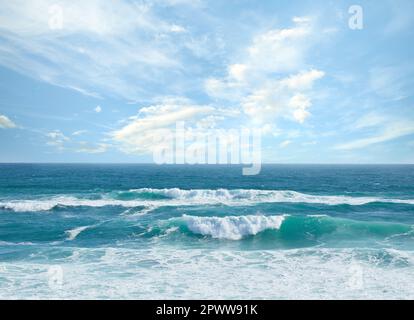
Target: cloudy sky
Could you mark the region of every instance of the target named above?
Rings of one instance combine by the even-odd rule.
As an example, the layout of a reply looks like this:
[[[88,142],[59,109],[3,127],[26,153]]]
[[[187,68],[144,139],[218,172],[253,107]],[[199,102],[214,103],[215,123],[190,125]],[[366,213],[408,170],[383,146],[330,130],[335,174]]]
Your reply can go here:
[[[414,2],[410,1],[341,1],[155,0],[151,1],[115,0],[62,1],[57,0],[3,1],[0,5],[0,162],[152,162],[152,150],[165,129],[173,127],[177,121],[185,121],[187,128],[213,129],[262,128],[262,157],[264,162],[285,163],[414,163]],[[350,6],[357,4],[363,9],[363,29],[349,28]]]

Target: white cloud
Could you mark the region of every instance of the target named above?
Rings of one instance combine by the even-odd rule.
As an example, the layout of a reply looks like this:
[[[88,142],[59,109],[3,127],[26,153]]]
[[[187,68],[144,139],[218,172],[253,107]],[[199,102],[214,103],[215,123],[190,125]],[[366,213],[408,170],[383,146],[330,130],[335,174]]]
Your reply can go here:
[[[243,111],[258,123],[266,123],[275,121],[279,117],[284,117],[300,123],[303,123],[310,114],[308,110],[312,104],[307,92],[312,88],[313,81],[315,81],[324,75],[323,71],[311,70],[297,74],[281,80],[271,81],[254,91],[242,100]]]
[[[178,25],[173,24],[175,25],[171,25],[170,30],[172,32],[180,33],[188,31],[182,26]]]
[[[284,148],[291,144],[292,141],[290,140],[286,140],[282,142],[278,145],[282,148]]]
[[[158,16],[153,5],[143,2],[109,0],[105,1],[93,0],[84,1],[54,0],[36,0],[32,1],[16,0],[3,2],[0,9],[0,27],[2,38],[0,45],[0,64],[19,72],[52,84],[73,89],[92,96],[113,95],[129,99],[143,98],[144,93],[149,94],[143,87],[148,88],[148,84],[160,84],[166,87],[173,84],[171,80],[182,67],[178,47],[185,47],[184,41],[176,41],[176,37],[184,35],[185,28]],[[59,6],[62,14],[61,28],[54,28],[53,23],[56,13],[53,8]]]
[[[79,153],[97,154],[106,152],[109,149],[110,145],[106,143],[99,143],[93,144],[83,141],[79,142],[75,139],[87,132],[87,130],[82,130],[76,131],[72,133],[72,138],[67,136],[59,130],[55,130],[50,132],[46,133],[46,137],[48,138],[47,145],[54,147],[59,151],[73,151]]]
[[[153,2],[158,3],[165,6],[174,6],[183,5],[187,7],[190,6],[200,6],[203,2],[203,0],[153,0]]]
[[[221,79],[211,78],[206,80],[206,90],[211,96],[227,98],[229,95],[227,91],[245,87],[257,86],[258,83],[262,83],[270,77],[274,78],[276,73],[282,73],[297,72],[305,66],[305,60],[306,54],[312,42],[313,27],[309,18],[301,18],[297,17],[293,19],[294,27],[285,29],[275,29],[264,32],[254,37],[251,45],[246,48],[244,56],[241,60],[241,62],[230,64],[227,69],[227,75]],[[292,85],[301,80],[306,84],[307,79],[290,79]],[[306,74],[307,77],[314,77],[318,78],[320,74]]]
[[[14,33],[29,36],[36,36],[48,34],[55,32],[55,36],[70,35],[81,33],[92,34],[96,36],[121,36],[129,34],[138,30],[143,30],[157,32],[184,32],[185,28],[174,23],[170,23],[158,17],[152,9],[156,5],[146,2],[137,2],[110,0],[105,1],[95,0],[82,1],[58,0],[34,0],[29,2],[22,0],[15,0],[8,3],[3,3],[0,13],[0,27]],[[26,19],[16,19],[16,17],[21,17]]]
[[[47,145],[56,147],[57,149],[61,151],[65,149],[65,143],[66,143],[70,141],[70,138],[69,138],[63,134],[60,130],[55,130],[46,134],[46,136],[49,140],[48,139]]]
[[[229,66],[228,74],[229,72],[229,77],[237,81],[239,81],[241,82],[245,80],[247,69],[248,71],[248,66],[244,64],[234,64],[232,65]]]
[[[383,129],[379,131],[376,135],[364,138],[359,139],[346,143],[335,146],[335,149],[342,150],[347,150],[360,149],[371,145],[396,139],[405,136],[409,135],[414,134],[414,122],[410,121],[400,120],[385,124]]]
[[[103,110],[102,109],[99,105],[93,110],[97,113],[99,113]]]
[[[79,136],[84,134],[87,133],[87,130],[77,130],[79,131],[74,131],[72,134],[72,136]]]
[[[6,116],[4,115],[0,115],[0,128],[15,128],[16,126],[17,125]]]
[[[4,3],[0,14],[3,28],[7,28],[9,31],[32,36],[42,35],[60,27],[63,34],[70,33],[85,32],[103,35],[124,34],[139,27],[151,28],[151,17],[147,7],[143,5],[129,5],[125,2],[91,0],[83,2],[40,0],[36,0],[29,2],[21,0],[16,0],[9,3]],[[22,20],[14,19],[17,17],[23,17],[27,19]],[[57,19],[61,20],[60,24],[53,22]]]
[[[71,140],[63,134],[60,130],[56,130],[51,132],[50,132],[46,134],[46,136],[54,140],[61,140],[66,141]]]
[[[253,124],[265,126],[269,128],[273,126],[275,121],[280,117],[303,123],[310,115],[312,88],[315,82],[325,76],[324,72],[313,68],[305,69],[306,54],[313,41],[314,30],[311,19],[307,17],[293,17],[294,26],[293,28],[271,30],[258,35],[253,39],[253,43],[247,48],[245,57],[238,62],[229,64],[226,75],[222,78],[210,78],[206,80],[205,85],[206,93],[215,98],[230,100],[240,104],[244,112],[251,120]]]
[[[311,22],[311,19],[308,17],[304,16],[300,17],[296,16],[297,17],[293,17],[292,21],[298,24],[307,24]]]
[[[204,83],[206,93],[210,96],[216,98],[232,100],[239,100],[245,89],[244,84],[238,81],[227,81],[227,79],[208,78]]]
[[[383,115],[371,112],[362,116],[352,124],[352,129],[362,129],[366,128],[375,127],[382,124],[386,122],[387,118]]]
[[[312,69],[308,71],[302,71],[297,74],[294,74],[285,79],[281,80],[281,84],[292,90],[306,90],[312,88],[314,82],[319,79],[323,77],[325,74],[324,72],[319,70]]]
[[[310,99],[306,96],[302,94],[295,94],[289,101],[289,105],[293,110],[293,117],[297,122],[302,123],[303,123],[310,114],[307,110],[311,105],[311,103]]]
[[[407,70],[397,67],[375,67],[370,70],[369,75],[369,81],[368,85],[370,90],[377,95],[382,98],[391,100],[396,101],[406,98],[408,94],[405,84],[407,76]]]
[[[129,153],[139,153],[137,154],[151,153],[165,140],[170,131],[168,129],[174,128],[177,122],[185,121],[195,126],[202,124],[198,124],[198,120],[211,121],[215,119],[207,118],[217,111],[210,106],[197,105],[186,99],[180,98],[166,98],[158,104],[140,109],[138,115],[130,118],[125,126],[111,133],[113,140],[119,144],[122,151]]]
[[[294,19],[295,26],[291,28],[271,30],[264,33],[260,34],[253,39],[253,44],[247,49],[248,53],[247,65],[252,69],[267,73],[294,71],[303,66],[307,45],[306,41],[304,41],[311,32],[310,20],[299,21]]]
[[[107,151],[109,147],[109,145],[104,143],[100,143],[96,145],[92,146],[88,145],[88,143],[86,142],[82,142],[80,143],[81,147],[77,149],[76,148],[76,152],[81,153],[96,154],[103,153]]]

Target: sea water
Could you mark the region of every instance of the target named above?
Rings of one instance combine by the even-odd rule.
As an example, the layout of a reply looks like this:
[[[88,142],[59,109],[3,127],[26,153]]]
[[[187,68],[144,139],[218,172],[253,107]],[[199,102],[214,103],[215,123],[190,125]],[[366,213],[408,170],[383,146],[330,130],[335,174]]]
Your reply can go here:
[[[292,299],[414,299],[414,165],[264,165],[260,174],[255,176],[242,176],[240,166],[203,166],[24,164],[0,164],[0,298],[5,299]]]

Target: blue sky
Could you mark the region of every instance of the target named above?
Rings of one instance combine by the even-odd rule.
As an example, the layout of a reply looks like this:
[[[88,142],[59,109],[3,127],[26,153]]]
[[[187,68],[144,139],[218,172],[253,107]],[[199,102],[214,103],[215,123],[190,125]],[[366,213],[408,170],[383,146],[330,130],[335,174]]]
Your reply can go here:
[[[414,27],[414,1],[208,1],[204,0],[104,1],[15,0],[0,4],[0,162],[151,162],[157,134],[181,120],[193,128],[259,128],[263,129],[262,156],[264,162],[279,163],[414,163]],[[350,5],[360,5],[363,10],[363,29],[350,29],[348,22],[352,15],[348,12]]]

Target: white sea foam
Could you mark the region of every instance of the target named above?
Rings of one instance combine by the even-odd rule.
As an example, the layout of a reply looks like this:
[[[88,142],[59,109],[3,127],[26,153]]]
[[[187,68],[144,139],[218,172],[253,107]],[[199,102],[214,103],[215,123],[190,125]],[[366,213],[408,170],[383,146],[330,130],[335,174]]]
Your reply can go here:
[[[181,200],[207,202],[215,202],[230,203],[235,202],[239,203],[276,202],[311,203],[331,205],[345,204],[354,205],[361,205],[374,202],[396,203],[407,204],[414,204],[414,199],[402,200],[404,199],[390,199],[374,197],[357,197],[338,195],[339,196],[317,195],[313,195],[287,190],[268,190],[246,189],[199,189],[187,190],[176,188],[162,189],[141,188],[143,189],[133,189],[129,192],[144,193],[152,193],[168,197],[172,199]]]
[[[46,261],[50,264],[30,260],[24,263],[9,261],[0,264],[0,276],[8,280],[0,282],[0,298],[5,299],[176,299],[412,299],[414,295],[414,287],[406,284],[414,283],[413,252],[392,250],[383,258],[384,249],[372,250],[358,248],[350,249],[310,248],[286,250],[221,250],[156,248],[146,249],[118,248],[87,248],[77,249],[79,253],[63,261],[64,279],[61,290],[51,290],[45,279],[49,266],[55,264],[54,260]],[[361,287],[355,287],[355,268],[362,271]],[[380,257],[377,261],[369,257]]]
[[[129,209],[125,212],[120,215],[122,215],[130,217],[137,217],[145,215],[149,213],[158,208],[158,206],[156,205],[149,205],[140,210],[132,212],[133,209]]]
[[[239,240],[246,236],[255,235],[267,229],[279,229],[285,217],[286,216],[257,216],[253,215],[245,216],[208,217],[201,217],[184,215],[181,219],[185,222],[187,226],[192,232],[204,235],[208,235],[214,238],[234,240]]]
[[[82,232],[92,227],[93,226],[82,226],[66,231],[66,232],[68,235],[67,240],[71,241],[76,239],[77,236]]]
[[[25,246],[23,245],[30,246],[35,244],[31,242],[12,242],[4,241],[0,241],[0,246]]]
[[[28,200],[15,200],[7,202],[0,202],[0,208],[11,210],[18,212],[48,211],[58,206],[75,207],[83,206],[90,207],[120,206],[125,207],[135,207],[145,205],[147,204],[147,201],[126,201],[110,199],[100,199],[96,200],[80,199],[73,197],[55,197],[50,199]]]
[[[139,194],[150,193],[157,195],[165,196],[167,199],[147,199],[125,200],[113,199],[108,194],[104,194],[102,199],[90,200],[67,196],[54,197],[45,199],[29,200],[15,200],[4,202],[0,202],[0,208],[21,212],[47,211],[59,206],[75,207],[80,206],[96,207],[113,206],[120,206],[130,208],[140,206],[148,207],[152,209],[159,206],[173,206],[223,204],[231,206],[248,205],[253,205],[259,203],[305,203],[331,205],[362,205],[375,202],[405,204],[414,204],[414,199],[391,199],[375,197],[356,197],[339,195],[335,196],[331,195],[311,195],[294,191],[278,190],[232,189],[234,190],[222,189],[203,189],[185,190],[176,188],[166,189],[156,189],[143,188],[128,191]]]

